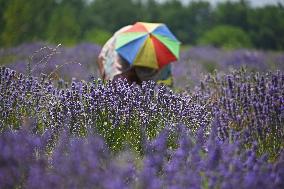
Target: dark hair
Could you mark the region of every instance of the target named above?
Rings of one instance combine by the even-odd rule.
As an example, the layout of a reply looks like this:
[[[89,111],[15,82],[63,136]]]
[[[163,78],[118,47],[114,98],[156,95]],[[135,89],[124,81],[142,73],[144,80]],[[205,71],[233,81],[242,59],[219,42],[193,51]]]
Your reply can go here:
[[[123,79],[127,79],[127,81],[131,82],[129,83],[133,83],[135,82],[137,84],[141,85],[142,83],[142,82],[137,75],[136,71],[135,71],[134,67],[131,67],[131,68],[124,72],[115,76],[114,76],[113,80],[115,80],[119,78]]]

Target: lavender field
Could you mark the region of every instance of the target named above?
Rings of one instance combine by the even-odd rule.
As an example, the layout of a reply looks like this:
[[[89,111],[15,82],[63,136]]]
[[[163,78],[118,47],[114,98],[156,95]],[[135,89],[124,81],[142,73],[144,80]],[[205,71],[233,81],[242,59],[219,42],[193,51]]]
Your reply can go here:
[[[56,66],[64,65],[55,72],[57,79],[61,78],[69,82],[73,79],[89,81],[93,78],[99,78],[99,73],[97,69],[96,60],[101,48],[102,47],[92,43],[81,43],[76,46],[67,48],[67,47],[51,45],[37,42],[39,43],[28,43],[20,45],[18,47],[6,49],[0,49],[0,65],[9,65],[8,67],[22,73],[27,73],[27,63],[30,62],[32,67],[32,75],[37,76],[41,73],[49,74],[56,70]],[[223,50],[218,48],[207,46],[197,46],[182,50],[179,60],[173,64],[173,71],[175,86],[179,88],[183,88],[188,87],[192,88],[200,84],[200,80],[204,79],[207,73],[212,73],[216,70],[223,73],[227,73],[233,69],[238,69],[245,65],[249,71],[259,72],[274,71],[278,70],[283,71],[284,69],[284,52],[272,52],[248,49],[228,50]]]
[[[15,48],[0,50],[0,188],[133,188],[142,189],[167,188],[218,189],[251,188],[280,189],[284,187],[284,54],[279,52],[265,52],[245,49],[230,51],[226,51],[210,47],[193,47],[182,51],[180,60],[173,64],[174,89],[148,81],[139,86],[121,80],[103,83],[99,78],[95,61],[101,47],[93,44],[80,44],[72,48],[51,46],[47,48],[45,44],[24,44]]]

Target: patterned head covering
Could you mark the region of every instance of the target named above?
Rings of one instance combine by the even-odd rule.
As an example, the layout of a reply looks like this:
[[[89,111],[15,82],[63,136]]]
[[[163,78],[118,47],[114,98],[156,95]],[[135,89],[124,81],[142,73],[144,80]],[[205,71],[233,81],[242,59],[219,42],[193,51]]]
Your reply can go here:
[[[111,80],[113,79],[115,75],[121,74],[122,72],[126,71],[129,66],[118,54],[115,49],[115,44],[117,35],[122,32],[125,31],[131,27],[131,25],[127,26],[126,26],[117,31],[106,43],[103,47],[99,55],[99,61],[100,59],[103,66],[101,72],[103,76],[103,79],[107,80]]]

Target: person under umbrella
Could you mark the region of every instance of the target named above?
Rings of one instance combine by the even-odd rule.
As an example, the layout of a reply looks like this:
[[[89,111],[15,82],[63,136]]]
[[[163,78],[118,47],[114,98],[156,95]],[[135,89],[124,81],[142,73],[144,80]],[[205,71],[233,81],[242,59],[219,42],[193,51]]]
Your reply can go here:
[[[98,57],[99,72],[103,80],[112,80],[120,78],[125,78],[130,82],[135,82],[140,85],[144,81],[152,80],[172,87],[173,82],[170,63],[178,60],[180,43],[165,25],[166,24],[138,22],[133,25],[126,26],[117,31],[106,43],[103,47]]]

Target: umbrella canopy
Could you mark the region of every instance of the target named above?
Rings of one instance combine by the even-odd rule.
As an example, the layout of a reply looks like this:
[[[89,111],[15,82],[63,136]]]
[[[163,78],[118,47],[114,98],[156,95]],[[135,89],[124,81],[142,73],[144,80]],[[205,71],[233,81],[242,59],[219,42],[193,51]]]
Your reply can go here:
[[[116,41],[115,48],[118,54],[127,61],[130,65],[148,67],[148,68],[159,69],[168,64],[172,62],[177,60],[179,57],[180,42],[177,39],[171,32],[165,24],[159,23],[155,23],[137,22],[128,29],[118,35]]]

